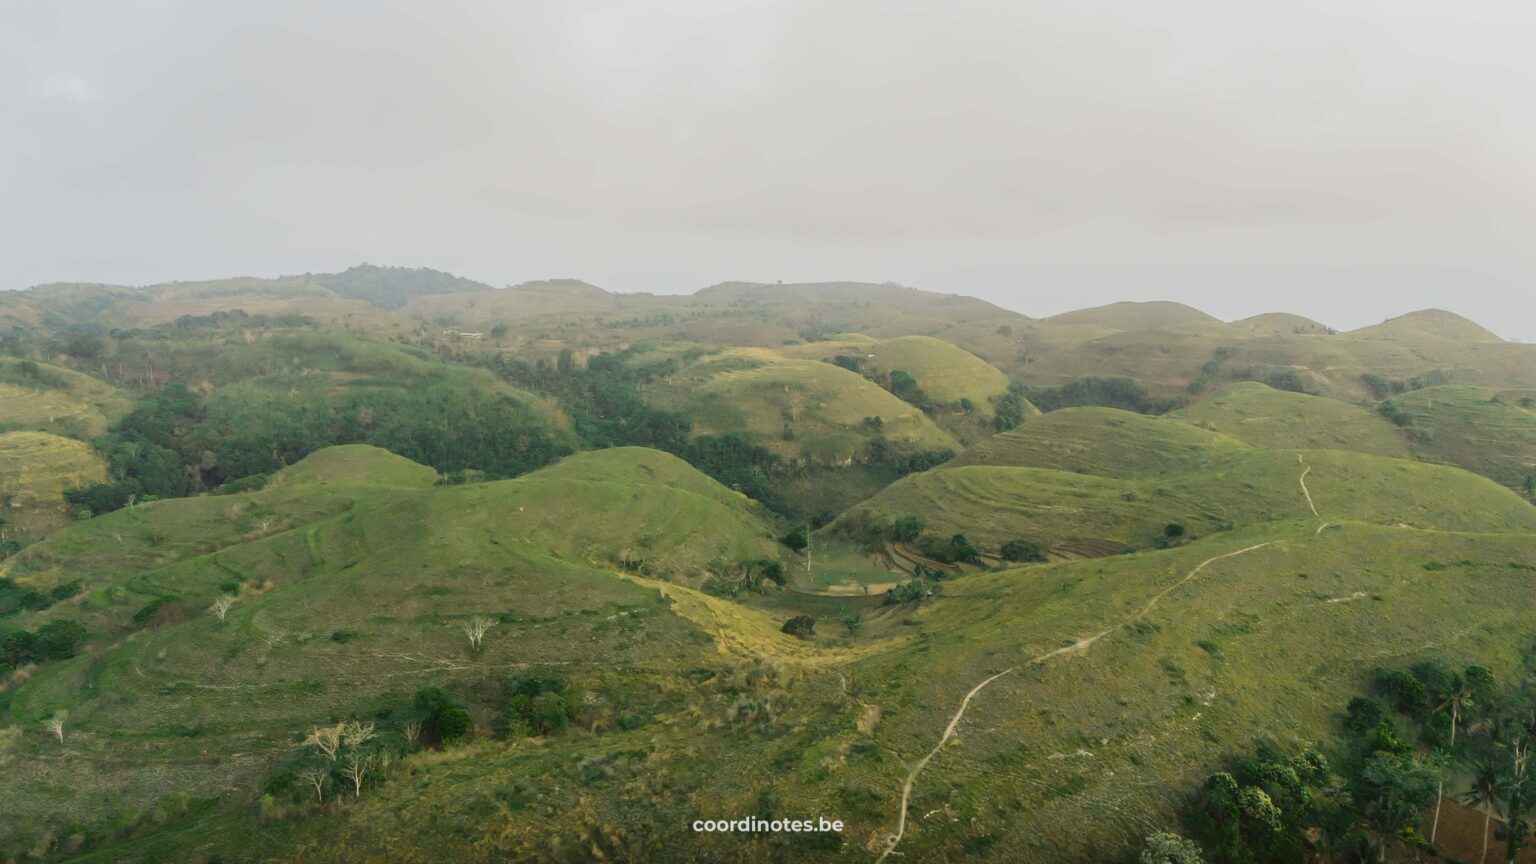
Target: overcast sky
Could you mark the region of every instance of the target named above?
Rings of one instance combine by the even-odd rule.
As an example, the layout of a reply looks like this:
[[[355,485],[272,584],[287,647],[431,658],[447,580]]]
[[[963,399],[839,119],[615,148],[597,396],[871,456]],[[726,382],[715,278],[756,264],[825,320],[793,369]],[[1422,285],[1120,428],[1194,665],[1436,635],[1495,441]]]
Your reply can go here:
[[[1283,309],[1349,328],[1429,305],[1460,311],[1506,336],[1536,338],[1536,4],[1487,0],[1250,0],[1003,0],[488,2],[0,0],[0,288],[67,280],[123,283],[336,270],[361,261],[442,268],[496,284],[575,276],[617,291],[686,292],[724,279],[889,281],[979,296],[1034,316],[1120,299],[1179,299],[1225,318]]]

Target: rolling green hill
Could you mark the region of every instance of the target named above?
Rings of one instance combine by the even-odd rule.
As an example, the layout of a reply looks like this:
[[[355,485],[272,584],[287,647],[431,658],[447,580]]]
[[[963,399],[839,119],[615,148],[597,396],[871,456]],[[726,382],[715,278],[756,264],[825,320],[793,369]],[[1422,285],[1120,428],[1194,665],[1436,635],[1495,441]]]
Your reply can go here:
[[[1059,314],[1042,320],[1050,324],[1100,327],[1115,330],[1158,330],[1198,325],[1219,324],[1216,318],[1187,305],[1163,301],[1146,302],[1121,302]]]
[[[108,425],[128,411],[132,400],[128,394],[99,380],[72,370],[45,363],[0,356],[0,431],[32,430],[88,440],[104,433]]]
[[[1502,341],[1497,335],[1485,328],[1461,316],[1442,310],[1430,309],[1410,313],[1390,319],[1382,323],[1351,331],[1349,335],[1355,338],[1374,339],[1428,339],[1474,342],[1485,341],[1489,342]]]
[[[1256,447],[1349,450],[1386,456],[1407,457],[1409,453],[1408,437],[1380,413],[1336,400],[1277,390],[1256,382],[1244,382],[1228,386],[1169,416],[1225,434]]]
[[[1330,518],[1439,531],[1536,532],[1536,510],[1487,479],[1457,469],[1341,451],[1250,450],[1231,453],[1182,471],[1124,472],[1121,478],[1046,469],[972,464],[942,467],[903,479],[851,509],[825,530],[829,535],[859,537],[893,524],[898,515],[911,513],[923,518],[927,532],[943,536],[961,533],[993,554],[1009,540],[1026,539],[1072,558],[1152,546],[1168,523],[1179,523],[1193,535],[1309,516],[1312,505]]]
[[[1281,312],[1227,324],[1179,304],[1119,304],[1033,321],[978,300],[892,285],[724,283],[687,296],[622,295],[569,279],[495,289],[448,273],[363,266],[341,273],[122,288],[56,285],[0,299],[0,480],[13,533],[35,512],[50,519],[0,564],[0,861],[221,862],[949,861],[1132,861],[1148,833],[1178,827],[1205,778],[1258,747],[1313,748],[1353,771],[1363,745],[1340,722],[1351,697],[1368,692],[1376,672],[1430,659],[1483,666],[1508,690],[1530,678],[1536,508],[1521,495],[1536,466],[1536,354],[1448,313],[1417,313],[1347,335]],[[693,832],[693,820],[750,816],[841,818],[841,835]],[[1412,759],[1433,741],[1393,742],[1409,721],[1390,717],[1369,745]],[[1350,816],[1353,834],[1308,834],[1373,856],[1370,824]],[[1044,546],[1048,561],[1005,565],[1001,547],[1020,538]],[[108,477],[115,499],[61,490]],[[1427,852],[1388,832],[1388,860]],[[1016,406],[1021,425],[995,433],[999,405]],[[1398,703],[1436,723],[1428,699]],[[1468,779],[1458,766],[1443,777],[1458,795]],[[1491,727],[1461,719],[1464,740]]]
[[[0,525],[0,540],[36,540],[68,524],[71,520],[70,508],[63,498],[64,491],[106,479],[106,467],[102,459],[90,446],[79,441],[43,432],[19,431],[0,433],[0,518],[6,521]]]
[[[3,796],[28,801],[29,819],[88,811],[103,796],[154,786],[209,791],[223,783],[257,782],[252,773],[289,750],[291,734],[325,720],[329,712],[387,701],[399,688],[538,663],[577,667],[601,694],[613,667],[640,660],[642,666],[701,652],[710,639],[670,612],[660,594],[601,568],[622,562],[647,574],[697,580],[748,560],[777,556],[777,544],[753,505],[668,455],[633,448],[582,455],[522,479],[460,486],[430,486],[430,472],[381,451],[355,447],[317,453],[262,492],[152,503],[88,521],[24,551],[6,574],[43,589],[70,577],[87,580],[84,603],[24,615],[5,623],[25,627],[56,618],[85,619],[106,647],[105,654],[47,666],[5,695],[8,722],[31,726],[39,716],[67,708],[75,731],[63,760],[25,740],[28,755],[11,752]],[[467,652],[459,625],[477,613],[498,621],[484,653]],[[101,753],[109,748],[159,766],[147,771],[101,765]],[[221,593],[237,598],[225,622],[203,610]],[[68,796],[32,797],[37,784],[64,781]],[[613,692],[646,685],[637,679]],[[81,691],[82,675],[97,683]],[[132,613],[159,608],[138,621]]]
[[[999,435],[960,454],[954,465],[996,465],[1045,468],[1113,477],[1134,477],[1188,470],[1210,465],[1217,458],[1248,447],[1235,438],[1179,421],[1150,417],[1111,408],[1069,408],[1051,412],[1026,422],[1022,427]]]
[[[681,370],[648,393],[658,406],[681,412],[692,421],[695,434],[739,433],[783,457],[825,465],[847,465],[866,456],[871,439],[879,435],[899,448],[915,450],[958,449],[956,441],[916,408],[855,373],[824,362],[782,358],[767,351],[737,351]],[[879,424],[866,423],[866,418],[879,418]]]
[[[1458,466],[1492,478],[1505,485],[1531,495],[1532,490],[1526,487],[1527,478],[1536,476],[1536,391],[1496,391],[1492,389],[1460,386],[1438,386],[1413,391],[1391,399],[1408,416],[1413,450],[1423,458]]]

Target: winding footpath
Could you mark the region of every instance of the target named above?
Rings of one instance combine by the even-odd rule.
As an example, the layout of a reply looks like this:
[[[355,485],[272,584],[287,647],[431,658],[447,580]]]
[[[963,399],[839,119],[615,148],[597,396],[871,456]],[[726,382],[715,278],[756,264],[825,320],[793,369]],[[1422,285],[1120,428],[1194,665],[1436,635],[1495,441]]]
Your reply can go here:
[[[909,769],[903,788],[897,828],[877,860],[878,864],[894,853],[904,835],[912,790],[919,775],[952,737],[971,702],[980,692],[995,681],[1026,666],[1039,664],[1058,656],[1085,651],[1101,638],[1146,616],[1170,593],[1191,581],[1209,565],[1222,560],[1243,555],[1274,544],[1277,541],[1268,541],[1239,550],[1212,557],[1200,563],[1183,578],[1154,595],[1140,611],[1110,628],[1072,644],[1043,654],[997,673],[981,681],[966,694],[937,743],[926,755]],[[1305,467],[1298,481],[1307,504],[1314,516],[1321,517],[1305,481],[1312,469],[1305,459],[1304,454],[1298,454],[1298,463]],[[1331,523],[1323,522],[1315,533],[1320,535]]]
[[[935,746],[920,760],[911,767],[904,782],[897,829],[876,862],[882,862],[894,852],[904,835],[912,790],[919,775],[954,735],[960,722],[974,697],[993,682],[1026,666],[1039,664],[1058,656],[1085,651],[1101,638],[1146,616],[1167,594],[1191,581],[1210,564],[1257,550],[1271,545],[1276,541],[1268,541],[1236,551],[1215,556],[1200,563],[1182,579],[1159,592],[1139,611],[1125,620],[1091,636],[1064,647],[1058,648],[992,675],[979,683],[967,693]]]
[[[1306,477],[1310,474],[1311,468],[1309,464],[1305,462],[1304,455],[1298,453],[1298,463],[1303,465],[1305,469],[1302,474],[1299,481],[1301,488],[1308,506],[1314,516],[1320,517],[1320,514],[1316,507],[1306,483]]]

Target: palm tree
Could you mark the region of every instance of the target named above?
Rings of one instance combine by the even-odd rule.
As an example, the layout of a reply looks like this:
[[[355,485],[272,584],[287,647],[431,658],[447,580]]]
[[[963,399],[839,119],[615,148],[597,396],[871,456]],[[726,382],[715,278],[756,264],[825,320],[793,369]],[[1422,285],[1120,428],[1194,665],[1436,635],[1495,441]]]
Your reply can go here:
[[[1461,675],[1455,675],[1448,690],[1440,704],[1436,706],[1439,711],[1449,712],[1451,717],[1451,725],[1449,745],[1453,750],[1455,746],[1457,730],[1461,722],[1462,716],[1475,704],[1470,688]]]
[[[1488,762],[1482,762],[1476,767],[1470,788],[1463,796],[1463,802],[1476,809],[1482,809],[1485,814],[1482,851],[1477,864],[1485,864],[1492,816],[1495,809],[1499,806],[1503,787],[1503,779],[1497,766]]]
[[[1443,796],[1444,779],[1443,775],[1454,758],[1457,731],[1465,713],[1475,705],[1470,685],[1464,676],[1458,674],[1453,676],[1444,696],[1437,706],[1436,710],[1449,713],[1451,720],[1448,750],[1436,755],[1436,765],[1442,775],[1437,787],[1436,803],[1429,842],[1432,846],[1436,840]]]
[[[1430,763],[1437,775],[1436,801],[1429,842],[1432,846],[1435,842],[1441,810],[1446,775],[1450,770],[1455,756],[1450,750],[1437,750],[1430,756]]]

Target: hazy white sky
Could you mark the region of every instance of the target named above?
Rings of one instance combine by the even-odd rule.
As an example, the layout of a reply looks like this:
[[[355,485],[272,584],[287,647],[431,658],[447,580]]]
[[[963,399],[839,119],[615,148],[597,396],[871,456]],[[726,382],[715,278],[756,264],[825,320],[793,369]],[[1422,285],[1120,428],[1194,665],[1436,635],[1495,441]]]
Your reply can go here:
[[[722,280],[883,280],[981,296],[1034,316],[1120,299],[1180,299],[1225,318],[1284,309],[1349,328],[1426,305],[1452,308],[1508,336],[1536,338],[1536,5],[1492,0],[1213,0],[637,2],[474,2],[0,0],[0,288],[60,280],[127,282],[336,270],[357,262],[434,266],[497,284],[572,275],[614,290],[688,291]]]

